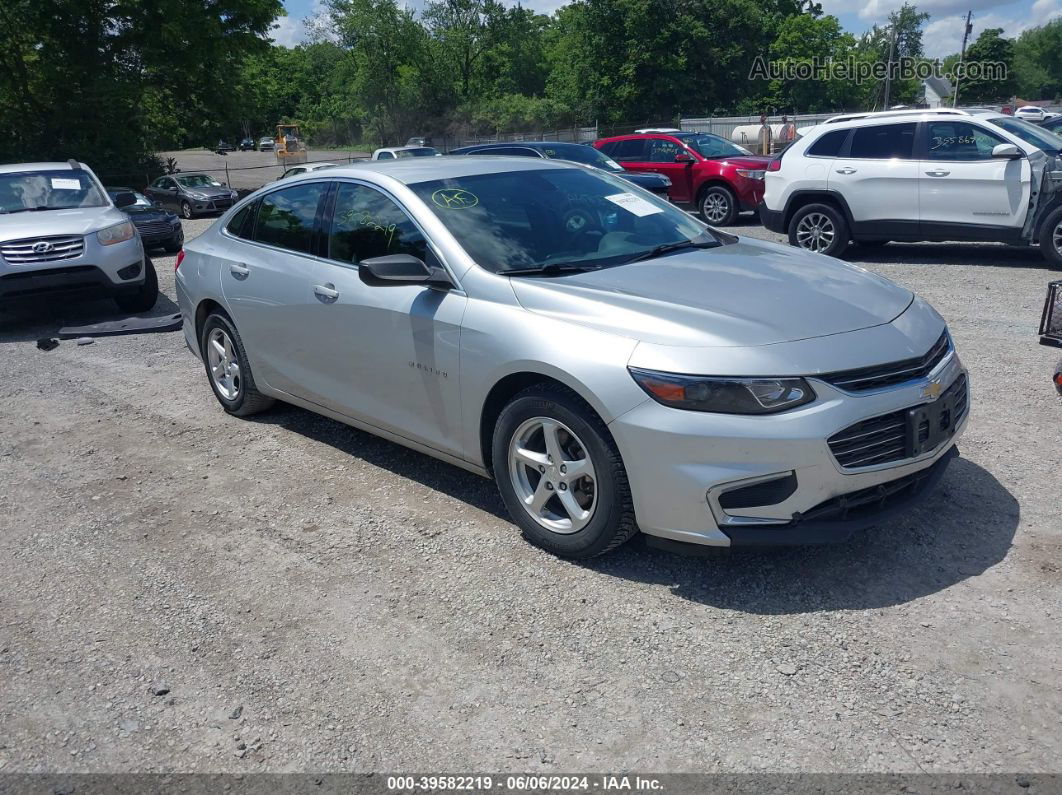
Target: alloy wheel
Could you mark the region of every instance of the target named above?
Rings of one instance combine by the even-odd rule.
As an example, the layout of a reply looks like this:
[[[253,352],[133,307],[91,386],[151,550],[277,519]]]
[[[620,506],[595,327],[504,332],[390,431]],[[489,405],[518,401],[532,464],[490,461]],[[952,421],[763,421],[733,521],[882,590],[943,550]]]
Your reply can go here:
[[[226,400],[233,401],[238,398],[242,386],[239,363],[232,340],[223,328],[213,328],[208,336],[207,349],[208,362],[213,383],[215,388]]]
[[[833,244],[836,234],[836,229],[831,219],[823,213],[811,212],[801,218],[797,225],[796,234],[798,245],[802,248],[815,252],[821,252],[826,250]]]
[[[1060,255],[1062,255],[1062,219],[1060,219],[1058,225],[1057,223],[1052,232],[1052,244],[1056,252]]]
[[[192,219],[193,213],[191,205],[187,202],[183,202],[181,206],[182,214],[185,219]]]
[[[536,523],[553,533],[568,534],[577,532],[587,525],[593,517],[597,501],[596,472],[586,446],[568,426],[556,419],[545,417],[534,417],[523,422],[512,436],[509,446],[509,473],[514,490],[523,507]]]
[[[702,207],[702,213],[706,220],[714,223],[718,223],[724,220],[728,215],[730,211],[730,204],[728,198],[720,192],[712,192],[705,196]]]

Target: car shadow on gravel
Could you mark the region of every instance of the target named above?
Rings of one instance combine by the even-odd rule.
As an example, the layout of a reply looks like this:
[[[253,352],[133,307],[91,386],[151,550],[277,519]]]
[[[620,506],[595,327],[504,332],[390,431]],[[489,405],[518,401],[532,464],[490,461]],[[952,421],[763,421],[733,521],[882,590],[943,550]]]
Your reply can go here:
[[[473,507],[507,521],[511,521],[493,482],[461,468],[307,410],[284,403],[277,403],[273,410],[246,418],[252,422],[278,426],[320,443],[328,445],[350,456],[386,470],[398,476],[451,496]]]
[[[8,343],[31,342],[44,338],[55,337],[61,328],[68,326],[79,326],[130,317],[130,313],[121,311],[111,299],[89,300],[70,297],[66,298],[39,298],[5,304],[0,304],[0,344]],[[151,311],[146,313],[136,313],[136,317],[156,317],[177,314],[180,310],[176,303],[160,292],[157,302]]]
[[[987,243],[891,243],[885,246],[875,247],[854,245],[844,254],[844,258],[857,264],[901,264],[906,265],[921,264],[925,266],[948,265],[1008,267],[1030,267],[1050,271],[1049,266],[1036,247],[1021,247]]]
[[[635,581],[669,586],[675,596],[710,606],[760,615],[796,614],[832,610],[864,610],[902,604],[945,589],[969,577],[976,576],[1005,559],[1020,519],[1019,503],[990,472],[964,458],[954,459],[939,488],[918,507],[885,526],[870,529],[841,544],[810,547],[733,549],[711,557],[686,556],[647,548],[644,543],[631,543],[612,554],[583,564],[598,573]]]

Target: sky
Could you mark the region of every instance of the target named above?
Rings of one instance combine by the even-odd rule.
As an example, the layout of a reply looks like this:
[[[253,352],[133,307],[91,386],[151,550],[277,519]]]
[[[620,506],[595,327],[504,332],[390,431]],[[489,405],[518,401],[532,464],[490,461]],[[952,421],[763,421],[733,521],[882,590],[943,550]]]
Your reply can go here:
[[[1008,3],[997,0],[913,0],[919,9],[932,15],[924,30],[923,41],[925,53],[931,57],[942,57],[960,50],[965,15],[969,9],[973,11],[973,38],[986,28],[1003,28],[1005,37],[1015,37],[1027,28],[1038,26],[1062,15],[1062,0],[1014,0]],[[902,4],[902,0],[821,0],[824,11],[837,17],[846,30],[857,35],[886,20],[889,14]],[[303,20],[320,9],[321,0],[283,0],[288,16],[280,20],[274,34],[275,42],[292,47],[304,39],[306,34]],[[522,4],[541,13],[552,13],[567,0],[522,0]],[[420,6],[419,0],[406,0],[409,5]],[[504,0],[512,5],[516,0]]]

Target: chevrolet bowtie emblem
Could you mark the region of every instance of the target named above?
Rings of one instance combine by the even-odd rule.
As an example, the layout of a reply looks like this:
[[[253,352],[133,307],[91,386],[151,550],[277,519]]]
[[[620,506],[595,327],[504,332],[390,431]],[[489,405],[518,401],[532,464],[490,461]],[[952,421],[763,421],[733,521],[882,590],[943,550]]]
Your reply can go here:
[[[921,394],[922,398],[935,399],[942,393],[942,384],[938,381],[934,381],[923,387]]]

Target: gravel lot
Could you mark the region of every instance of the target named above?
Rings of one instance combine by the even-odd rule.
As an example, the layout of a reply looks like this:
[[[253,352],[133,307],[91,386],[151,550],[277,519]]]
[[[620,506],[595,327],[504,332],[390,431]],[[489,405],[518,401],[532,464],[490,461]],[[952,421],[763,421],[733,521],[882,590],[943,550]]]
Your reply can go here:
[[[221,155],[205,149],[195,149],[159,153],[161,158],[175,158],[182,172],[206,171],[236,190],[257,189],[266,183],[277,180],[289,166],[278,166],[276,153],[268,151],[236,151]],[[309,150],[307,154],[307,162],[323,162],[344,163],[369,157],[371,152],[352,150]]]
[[[299,409],[282,407],[248,422],[223,415],[179,333],[108,338],[41,353],[33,342],[65,325],[112,314],[111,305],[31,306],[0,315],[0,561],[0,770],[9,771],[729,771],[1062,772],[1062,653],[1061,403],[1048,381],[1058,354],[1036,344],[1036,327],[1049,273],[1035,251],[980,245],[896,245],[855,260],[923,294],[947,317],[974,384],[972,420],[942,487],[918,511],[842,546],[688,558],[648,549],[638,540],[610,556],[581,565],[551,558],[520,540],[490,482]],[[162,314],[175,311],[171,258],[158,254]],[[206,218],[185,224],[189,239],[213,222]],[[735,231],[770,238],[748,223]]]

